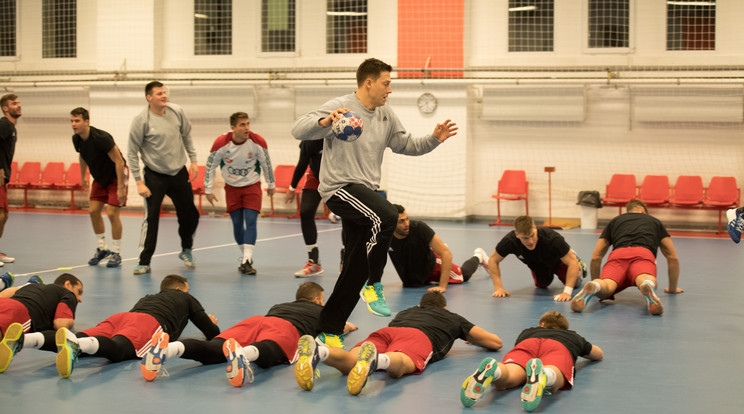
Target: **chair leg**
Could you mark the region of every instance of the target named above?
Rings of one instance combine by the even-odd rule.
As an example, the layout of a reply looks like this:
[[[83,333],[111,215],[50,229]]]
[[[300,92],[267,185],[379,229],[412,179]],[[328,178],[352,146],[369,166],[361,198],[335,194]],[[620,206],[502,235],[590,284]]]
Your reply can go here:
[[[528,198],[525,198],[525,205],[526,211],[526,215],[529,216],[529,209],[528,202]]]

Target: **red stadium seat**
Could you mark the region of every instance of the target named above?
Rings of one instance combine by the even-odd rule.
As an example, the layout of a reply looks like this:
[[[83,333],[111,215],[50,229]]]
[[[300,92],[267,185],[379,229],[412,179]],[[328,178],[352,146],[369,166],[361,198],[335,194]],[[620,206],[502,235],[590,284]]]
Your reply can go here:
[[[614,174],[611,178],[610,182],[606,187],[606,196],[602,200],[605,206],[619,206],[619,213],[622,213],[622,208],[628,202],[636,197],[636,192],[637,192],[635,175],[629,174]]]
[[[665,175],[648,175],[645,176],[640,188],[639,199],[640,200],[649,205],[655,205],[667,203],[669,201],[670,195],[669,178]]]
[[[192,188],[194,194],[199,196],[199,200],[198,207],[200,214],[205,214],[202,209],[202,196],[206,195],[205,190],[204,180],[205,176],[205,166],[201,165],[198,168],[198,173],[196,178],[191,182]]]
[[[501,178],[498,183],[498,192],[491,197],[497,199],[497,221],[489,224],[492,226],[497,225],[511,225],[511,223],[501,223],[500,200],[512,200],[510,201],[525,200],[525,215],[529,215],[528,202],[528,187],[529,183],[526,179],[526,174],[524,170],[505,170]]]
[[[722,222],[722,212],[730,208],[734,208],[739,205],[740,197],[740,190],[737,186],[736,177],[727,177],[713,176],[706,191],[703,201],[703,205],[709,208],[718,210],[718,233],[722,232],[721,228]]]
[[[290,187],[295,167],[294,165],[277,165],[274,172],[275,180],[275,194],[286,193]],[[296,193],[295,200],[297,205],[297,209],[295,215],[285,214],[275,214],[274,197],[270,197],[270,212],[263,217],[278,217],[297,218],[300,214],[300,195],[298,190]],[[297,188],[301,188],[299,184]]]
[[[682,175],[678,177],[673,190],[673,194],[670,200],[670,204],[679,205],[692,206],[701,204],[703,199],[704,191],[702,178],[699,176],[692,176]]]

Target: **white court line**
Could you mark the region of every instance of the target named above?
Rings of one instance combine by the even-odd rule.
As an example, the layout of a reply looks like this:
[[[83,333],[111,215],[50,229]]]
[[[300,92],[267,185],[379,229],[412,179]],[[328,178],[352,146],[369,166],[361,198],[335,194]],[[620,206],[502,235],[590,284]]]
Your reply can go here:
[[[36,274],[36,275],[53,272],[57,272],[61,270],[68,270],[92,267],[86,263],[82,265],[64,266],[58,268],[20,274],[14,274],[14,276],[30,276]],[[302,233],[295,233],[287,235],[267,238],[257,239],[257,243],[297,237],[302,235]],[[227,247],[232,247],[236,244],[235,243],[222,244],[191,249],[194,251],[201,251]],[[161,257],[180,254],[180,250],[174,252],[162,253],[153,255],[153,257]],[[336,231],[340,231],[340,228],[331,228],[333,229],[322,230],[318,230],[318,233],[322,233]],[[133,258],[122,259],[123,262],[138,260],[140,257],[131,257]]]

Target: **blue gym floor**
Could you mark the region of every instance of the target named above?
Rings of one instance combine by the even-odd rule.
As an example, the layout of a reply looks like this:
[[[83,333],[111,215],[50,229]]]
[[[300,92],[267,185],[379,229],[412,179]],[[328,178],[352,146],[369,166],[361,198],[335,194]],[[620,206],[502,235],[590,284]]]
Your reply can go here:
[[[321,376],[311,393],[299,389],[290,366],[280,366],[265,370],[255,367],[256,381],[239,389],[228,385],[222,365],[202,366],[194,361],[177,359],[167,360],[168,376],[147,384],[140,375],[139,360],[113,364],[99,358],[81,359],[69,380],[57,376],[53,353],[25,348],[0,377],[0,404],[3,412],[225,412],[267,412],[414,413],[488,412],[493,411],[522,412],[518,389],[498,393],[491,389],[474,408],[464,409],[458,399],[461,383],[487,354],[500,360],[524,327],[535,326],[542,312],[553,309],[566,313],[572,328],[605,351],[604,362],[578,361],[574,388],[545,398],[536,412],[574,413],[702,412],[741,413],[738,389],[743,385],[742,340],[744,336],[744,308],[741,296],[744,289],[742,248],[725,238],[673,238],[681,264],[680,286],[686,293],[673,296],[661,292],[667,284],[665,259],[659,254],[659,288],[665,311],[663,317],[648,316],[643,299],[635,289],[622,292],[615,301],[600,305],[594,298],[583,315],[571,313],[569,303],[555,303],[551,297],[563,289],[557,280],[548,291],[535,290],[528,269],[511,255],[501,264],[505,287],[512,295],[506,299],[491,298],[492,284],[485,271],[480,268],[469,283],[447,289],[448,308],[502,338],[506,348],[493,354],[458,340],[446,359],[430,365],[421,375],[394,380],[379,371],[359,397],[347,394],[344,377],[328,366],[320,365]],[[305,280],[292,277],[307,259],[297,219],[259,218],[259,239],[254,258],[258,276],[245,276],[238,273],[239,253],[233,242],[229,218],[202,217],[195,241],[196,270],[187,270],[176,257],[179,247],[175,216],[161,218],[159,241],[150,276],[133,276],[142,217],[124,217],[123,266],[119,270],[86,266],[96,244],[87,215],[11,212],[0,249],[18,260],[2,269],[17,274],[16,285],[23,284],[32,273],[40,274],[48,283],[65,270],[78,276],[84,283],[83,302],[78,306],[75,329],[86,329],[114,313],[126,311],[144,294],[157,292],[162,277],[173,272],[188,277],[192,294],[201,301],[208,313],[216,315],[223,329],[251,315],[264,314],[272,304],[293,300],[297,285]],[[509,228],[446,222],[428,222],[453,251],[456,264],[468,258],[476,246],[490,252]],[[318,220],[321,261],[326,273],[314,279],[330,294],[338,273],[341,225]],[[394,312],[417,304],[425,289],[403,289],[390,263],[383,278],[387,300]],[[390,319],[372,316],[360,302],[351,318],[360,330],[347,337],[347,344],[356,343],[372,331],[386,325]],[[561,232],[580,257],[588,262],[598,235],[592,231],[574,229]],[[181,338],[201,336],[191,324]]]

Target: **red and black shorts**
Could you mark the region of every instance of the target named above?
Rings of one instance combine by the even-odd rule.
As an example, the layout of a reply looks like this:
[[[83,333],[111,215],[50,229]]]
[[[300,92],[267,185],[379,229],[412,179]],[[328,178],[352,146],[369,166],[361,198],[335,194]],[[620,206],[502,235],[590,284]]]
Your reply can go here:
[[[80,332],[90,337],[100,336],[111,338],[117,335],[121,335],[127,338],[133,345],[138,357],[143,357],[150,347],[150,341],[155,333],[162,331],[162,328],[157,320],[152,316],[148,314],[132,312],[114,314],[94,327]]]
[[[417,370],[411,374],[420,374],[425,368],[433,353],[431,342],[427,336],[421,331],[415,328],[401,327],[387,327],[378,330],[369,335],[365,340],[358,343],[355,347],[367,341],[371,342],[376,346],[378,354],[389,352],[400,352],[411,358]]]
[[[657,269],[655,256],[649,249],[642,247],[623,247],[625,248],[614,249],[609,256],[602,270],[600,279],[611,279],[617,283],[617,288],[614,293],[618,293],[625,289],[636,285],[635,279],[642,274],[648,274],[656,278]]]
[[[525,368],[529,360],[535,358],[540,358],[544,367],[550,365],[557,367],[566,380],[562,389],[571,389],[573,385],[574,371],[574,362],[570,353],[566,347],[556,340],[543,338],[530,338],[520,342],[504,356],[502,363],[507,364],[516,364]]]
[[[27,308],[19,301],[9,298],[0,298],[0,333],[4,335],[8,327],[13,323],[19,323],[23,325],[23,332],[25,333],[29,332],[31,325],[31,319]]]
[[[217,337],[225,339],[234,338],[242,348],[258,341],[269,340],[275,342],[282,350],[290,362],[297,351],[297,347],[300,336],[296,328],[290,322],[280,318],[268,316],[253,316],[238,323],[220,333]]]

